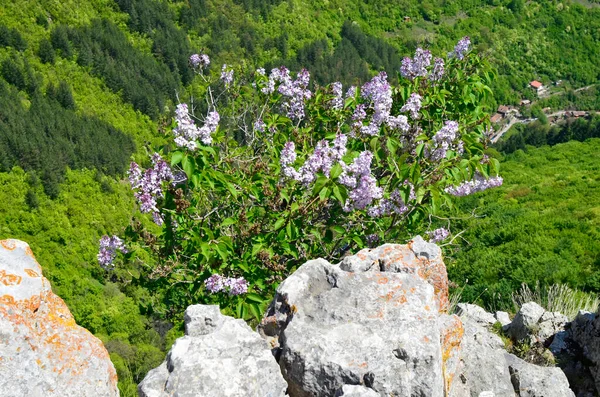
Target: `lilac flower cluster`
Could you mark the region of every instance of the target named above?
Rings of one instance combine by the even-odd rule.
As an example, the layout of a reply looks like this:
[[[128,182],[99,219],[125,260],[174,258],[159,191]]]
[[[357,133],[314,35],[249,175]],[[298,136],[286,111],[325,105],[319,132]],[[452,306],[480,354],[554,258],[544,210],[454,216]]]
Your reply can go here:
[[[458,136],[459,124],[454,121],[446,121],[444,126],[432,137],[433,148],[428,148],[428,157],[433,161],[439,161],[446,157],[447,151],[451,149],[455,150],[461,155],[463,151],[463,142],[454,143]]]
[[[380,239],[378,235],[376,234],[370,234],[366,236],[365,237],[366,242],[369,247],[373,247],[378,243]]]
[[[426,233],[429,237],[429,242],[432,243],[437,243],[446,239],[450,234],[450,233],[447,229],[443,228],[439,228],[437,229]]]
[[[159,154],[155,153],[152,158],[153,167],[148,169],[143,172],[137,163],[132,162],[128,172],[129,180],[133,189],[137,189],[135,196],[139,203],[141,213],[152,213],[155,223],[162,226],[163,220],[156,206],[158,199],[164,197],[162,189],[162,185],[164,181],[173,181],[175,178],[169,165],[161,158]]]
[[[297,171],[292,165],[296,159],[295,146],[293,142],[287,142],[281,152],[280,163],[282,167],[282,173],[284,177],[298,181],[307,186],[313,182],[316,178],[316,173],[321,172],[329,177],[329,174],[333,165],[340,162],[342,158],[346,153],[347,135],[340,134],[336,136],[332,146],[326,139],[318,142],[312,155],[308,157],[303,165]]]
[[[185,147],[191,150],[196,150],[197,146],[196,140],[200,140],[203,144],[208,145],[212,143],[212,134],[216,131],[220,118],[219,114],[215,111],[210,112],[206,117],[204,126],[199,129],[189,115],[187,104],[178,104],[175,112],[176,116],[175,118],[176,126],[173,131],[175,135],[175,144],[180,147]]]
[[[383,198],[379,201],[377,205],[370,207],[368,211],[368,215],[372,217],[381,217],[389,215],[394,213],[400,215],[406,213],[409,209],[402,199],[399,190],[394,190],[396,191],[392,192],[389,199]]]
[[[408,132],[410,129],[410,124],[408,123],[408,119],[406,116],[402,115],[397,115],[399,116],[389,116],[387,120],[387,125],[393,130],[401,131],[404,132]]]
[[[367,208],[374,200],[381,199],[383,195],[383,189],[377,186],[377,181],[371,173],[371,163],[374,155],[369,151],[363,151],[353,162],[350,166],[342,162],[343,171],[339,178],[339,182],[349,188],[348,198],[343,209],[346,213],[356,209],[361,210]]]
[[[228,294],[233,296],[247,293],[248,287],[248,283],[243,277],[235,278],[229,278],[222,276],[218,274],[214,274],[204,281],[206,289],[210,292],[213,293],[224,291],[228,292]]]
[[[220,78],[223,83],[224,83],[226,87],[228,87],[232,84],[233,80],[234,71],[231,69],[225,64],[223,64]]]
[[[460,60],[464,59],[464,57],[468,51],[469,51],[471,42],[469,37],[465,36],[458,42],[453,51],[448,54],[449,57],[455,57]]]
[[[342,87],[342,83],[340,82],[334,82],[331,86],[332,94],[333,92],[333,97],[330,102],[330,108],[334,110],[340,110],[343,108],[344,104],[343,92]]]
[[[403,59],[400,71],[402,76],[410,80],[412,80],[418,77],[425,77],[428,73],[428,69],[431,64],[432,56],[431,52],[428,50],[424,50],[421,48],[417,48],[414,58],[406,57]]]
[[[210,58],[205,54],[194,54],[190,56],[189,60],[190,64],[193,68],[197,68],[201,70],[209,66],[210,62]]]
[[[501,186],[503,182],[503,178],[499,176],[489,178],[489,179],[484,178],[480,173],[476,173],[473,179],[469,181],[464,182],[457,186],[450,186],[445,189],[446,192],[452,195],[460,197],[469,195],[486,190],[490,188],[497,187]]]
[[[114,259],[115,259],[118,251],[125,253],[129,253],[122,240],[118,237],[114,235],[110,237],[106,235],[101,238],[99,243],[100,247],[97,257],[99,264],[106,269],[108,269],[112,267]]]
[[[434,65],[429,76],[429,79],[433,81],[437,81],[441,80],[445,72],[445,64],[443,59],[441,58],[435,58],[434,63]]]
[[[291,78],[289,70],[283,67],[273,69],[270,74],[267,84],[261,91],[266,94],[272,94],[275,90],[276,84],[279,83],[278,92],[288,99],[283,103],[283,107],[287,112],[287,116],[294,120],[301,120],[305,117],[304,102],[312,97],[311,91],[307,89],[310,81],[310,74],[306,69],[302,69],[298,74],[295,80]]]
[[[254,124],[253,127],[255,131],[264,132],[265,130],[266,125],[262,119],[258,119]]]
[[[421,102],[422,98],[419,94],[413,92],[405,104],[400,110],[402,112],[410,112],[411,117],[414,119],[419,119],[419,112],[421,108],[422,104]]]
[[[387,75],[385,72],[381,72],[370,81],[364,84],[361,89],[361,96],[369,102],[369,107],[373,109],[373,115],[370,123],[365,126],[360,122],[360,132],[364,135],[373,136],[378,134],[381,125],[386,122],[390,114],[391,108],[393,103],[391,87],[387,80]],[[355,126],[359,126],[357,122]]]

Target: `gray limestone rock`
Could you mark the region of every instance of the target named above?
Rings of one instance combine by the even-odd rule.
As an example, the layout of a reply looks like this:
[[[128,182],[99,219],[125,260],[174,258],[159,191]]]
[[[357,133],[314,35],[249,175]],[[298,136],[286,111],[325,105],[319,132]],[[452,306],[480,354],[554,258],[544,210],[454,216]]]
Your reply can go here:
[[[111,397],[118,396],[117,375],[108,353],[101,341],[85,329],[77,325],[70,311],[62,299],[52,292],[49,281],[43,276],[41,268],[27,243],[17,240],[1,240],[0,245],[0,397],[77,397],[84,396]]]
[[[521,342],[529,339],[538,332],[539,328],[538,324],[545,312],[544,308],[534,302],[529,302],[524,304],[516,315],[512,322],[505,328],[507,333],[513,340]]]
[[[220,312],[218,306],[200,305],[192,305],[185,312],[186,335],[176,341],[168,354],[165,362],[150,372],[138,387],[138,391],[141,397],[193,396],[236,397],[248,396],[271,397],[284,397],[287,386],[268,344],[243,321],[224,316]]]
[[[470,391],[469,397],[477,397],[484,393],[488,393],[492,392],[496,397],[514,397],[515,393],[511,382],[509,370],[504,357],[505,353],[504,344],[500,337],[474,321],[467,318],[462,321],[465,329],[462,345],[463,359],[465,367],[464,371],[461,375],[463,382],[467,384]]]
[[[485,311],[486,310],[477,305],[465,303],[459,303],[457,306],[456,312],[461,318],[466,317],[472,320],[481,325],[487,326],[492,325],[496,322],[496,318],[492,314]]]
[[[262,332],[277,340],[279,346],[277,354],[283,374],[289,385],[288,393],[291,397],[332,396],[345,385],[360,385],[376,391],[380,395],[404,396],[419,395],[436,397],[444,394],[442,346],[438,324],[438,310],[433,287],[421,278],[409,273],[375,272],[349,272],[320,259],[307,262],[281,284],[261,326]]]
[[[500,323],[503,327],[511,323],[511,321],[508,313],[503,311],[497,311],[494,316],[496,320],[496,321],[500,322]]]
[[[517,357],[511,354],[506,353],[505,357],[510,373],[511,381],[518,396],[523,397],[575,397],[575,395],[569,387],[568,379],[560,368],[552,367],[543,367],[528,363]]]
[[[349,397],[380,397],[380,394],[369,388],[364,386],[356,385],[345,385],[334,395],[337,397],[342,397],[340,396]]]

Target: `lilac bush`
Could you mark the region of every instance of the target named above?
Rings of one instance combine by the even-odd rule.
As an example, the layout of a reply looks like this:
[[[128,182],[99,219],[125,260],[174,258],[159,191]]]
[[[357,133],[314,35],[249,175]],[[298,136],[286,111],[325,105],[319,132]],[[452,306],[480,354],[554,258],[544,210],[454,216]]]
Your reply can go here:
[[[309,72],[303,69],[295,73],[284,67],[245,73],[229,66],[208,74],[203,71],[208,63],[199,55],[189,60],[200,75],[198,92],[205,92],[207,105],[202,113],[183,103],[176,106],[173,124],[173,141],[161,150],[169,159],[154,155],[147,170],[133,162],[128,174],[142,213],[149,213],[163,232],[155,237],[147,230],[135,231],[144,237],[137,241],[152,246],[160,266],[146,268],[146,275],[170,284],[169,300],[183,306],[193,302],[217,303],[230,313],[245,318],[259,318],[276,285],[308,258],[322,257],[334,262],[350,251],[354,252],[379,241],[403,242],[419,233],[428,233],[430,240],[438,243],[449,237],[446,227],[427,232],[426,220],[443,209],[449,209],[456,198],[501,184],[496,160],[485,155],[489,117],[485,110],[489,92],[489,64],[469,50],[470,40],[462,39],[448,58],[438,58],[423,48],[403,60],[397,85],[382,71],[363,84],[345,89],[340,82],[311,89]],[[112,251],[102,253],[102,264],[114,259]]]

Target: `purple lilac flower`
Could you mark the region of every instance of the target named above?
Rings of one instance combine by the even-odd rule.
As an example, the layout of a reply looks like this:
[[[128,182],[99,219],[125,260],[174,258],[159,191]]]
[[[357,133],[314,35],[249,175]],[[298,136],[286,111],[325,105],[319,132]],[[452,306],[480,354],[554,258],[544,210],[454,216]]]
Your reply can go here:
[[[476,173],[471,181],[466,181],[457,186],[450,186],[445,189],[446,192],[452,195],[460,197],[469,195],[495,187],[501,186],[503,182],[503,178],[499,176],[489,178],[489,179],[484,178],[480,173]]]
[[[430,80],[435,81],[440,81],[443,76],[445,72],[444,61],[442,58],[435,58],[434,62],[434,66],[429,76]]]
[[[198,68],[203,69],[209,66],[210,62],[210,58],[205,54],[194,54],[190,56],[189,61],[192,67],[194,68]]]
[[[333,97],[330,102],[330,105],[331,109],[335,110],[339,110],[343,108],[344,104],[343,93],[342,88],[343,90],[342,83],[340,82],[334,82],[331,86]]]
[[[470,43],[471,45],[470,39],[467,35],[458,42],[453,51],[448,54],[449,57],[455,57],[460,60],[462,60],[467,52],[469,51]]]
[[[376,234],[370,234],[366,236],[365,237],[366,242],[369,247],[372,247],[379,242],[380,239],[378,235]]]
[[[293,179],[307,186],[315,180],[317,172],[323,172],[328,178],[332,167],[337,163],[341,162],[342,158],[346,153],[347,135],[340,134],[336,136],[331,146],[327,140],[323,140],[318,142],[313,153],[309,156],[301,167],[296,171],[292,166],[296,159],[295,147],[293,142],[287,142],[284,147],[281,153],[280,161],[283,176],[288,179]]]
[[[220,78],[223,83],[224,83],[226,87],[228,87],[232,84],[233,80],[233,76],[234,72],[233,69],[229,69],[227,65],[223,64]]]
[[[258,75],[265,76],[266,74],[266,72],[264,68],[258,68],[255,73]]]
[[[433,231],[427,232],[427,234],[429,237],[429,242],[432,243],[437,243],[446,239],[450,234],[450,233],[447,229],[443,228],[439,228]]]
[[[125,253],[129,253],[125,246],[122,240],[118,237],[114,235],[111,237],[104,235],[100,240],[99,244],[100,248],[97,257],[99,264],[106,269],[113,268],[113,262],[116,257],[118,251]]]
[[[393,213],[400,215],[406,213],[409,209],[401,198],[399,190],[396,189],[391,195],[389,199],[382,198],[377,204],[369,208],[368,212],[369,216],[374,217],[381,217],[389,215]]]
[[[433,145],[432,148],[428,148],[427,156],[433,161],[439,161],[444,158],[445,158],[448,150],[453,149],[460,153],[462,153],[463,148],[461,140],[458,144],[454,144],[454,142],[457,137],[459,126],[457,122],[453,121],[446,121],[444,126],[433,136],[432,141]]]
[[[389,116],[387,120],[387,124],[390,129],[404,132],[408,132],[410,130],[410,126],[408,122],[408,118],[406,116],[402,115],[397,115],[399,116]]]
[[[208,145],[212,143],[212,135],[217,129],[220,118],[219,114],[215,111],[209,112],[205,120],[205,124],[199,129],[189,115],[187,104],[178,104],[175,112],[176,114],[175,120],[176,122],[176,126],[173,131],[175,136],[175,144],[180,147],[185,147],[191,150],[195,150],[197,146],[196,140],[200,140],[203,144]]]
[[[266,125],[262,119],[258,119],[254,124],[253,128],[254,128],[255,131],[264,132]]]
[[[228,292],[231,296],[239,295],[247,293],[248,287],[248,283],[243,277],[235,278],[227,278],[218,274],[214,274],[205,280],[205,287],[209,292],[214,293],[224,291]]]
[[[311,98],[312,94],[308,87],[310,80],[310,73],[305,69],[301,70],[297,75],[296,80],[293,80],[288,69],[283,67],[272,69],[266,86],[261,89],[263,93],[268,95],[273,93],[277,84],[279,84],[278,91],[285,99],[281,107],[287,112],[287,116],[294,120],[302,120],[305,115],[304,104],[306,100]]]
[[[134,195],[138,201],[141,213],[152,213],[154,221],[159,225],[162,225],[163,221],[156,206],[158,199],[164,197],[162,189],[163,181],[172,182],[175,178],[171,169],[167,162],[163,160],[159,154],[155,153],[152,157],[153,167],[146,170],[142,173],[138,164],[134,162],[131,163],[129,172],[128,172],[131,185],[133,189],[137,190]]]
[[[345,204],[344,211],[349,212],[356,209],[361,210],[367,208],[375,200],[382,198],[383,193],[383,189],[377,186],[377,182],[371,173],[371,163],[374,155],[368,151],[363,151],[353,162],[350,166],[342,162],[343,171],[338,180],[342,184],[350,188],[348,195],[348,199]]]
[[[357,90],[357,87],[355,86],[350,86],[346,92],[345,97],[346,99],[350,98],[354,98],[356,94]]]
[[[430,50],[424,50],[420,47],[416,50],[414,58],[405,57],[402,62],[400,71],[402,76],[410,80],[412,80],[417,77],[425,77],[428,73],[427,69],[431,64],[432,56]]]
[[[373,136],[378,134],[381,125],[386,122],[390,114],[393,101],[392,96],[391,87],[387,80],[387,75],[385,72],[381,72],[370,81],[364,84],[361,89],[361,96],[365,99],[369,101],[369,107],[373,109],[373,115],[370,123],[366,126],[362,126],[362,122],[361,120],[360,132],[364,135]]]
[[[402,112],[410,112],[412,118],[414,119],[418,119],[419,117],[419,113],[418,113],[421,108],[421,102],[422,98],[419,94],[413,93],[411,95],[404,106],[399,110]]]

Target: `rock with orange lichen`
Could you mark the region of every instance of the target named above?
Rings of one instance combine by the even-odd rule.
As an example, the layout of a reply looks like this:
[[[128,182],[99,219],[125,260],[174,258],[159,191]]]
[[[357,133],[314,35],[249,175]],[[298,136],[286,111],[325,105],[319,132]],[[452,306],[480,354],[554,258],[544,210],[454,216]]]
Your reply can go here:
[[[439,310],[445,312],[448,308],[448,280],[447,273],[440,248],[434,244],[425,241],[418,235],[406,245],[394,244],[385,244],[374,249],[363,249],[355,255],[346,257],[340,264],[341,269],[351,272],[396,272],[416,274],[434,287]]]
[[[342,392],[345,385],[356,385],[368,388],[383,396],[444,396],[443,353],[448,348],[448,357],[454,357],[458,335],[448,332],[447,344],[442,341],[438,321],[440,314],[433,286],[419,276],[406,272],[349,272],[322,259],[307,262],[281,284],[263,322],[259,328],[263,335],[279,348],[275,351],[291,397],[317,396],[333,396]]]
[[[116,372],[107,352],[102,343],[87,330],[77,325],[69,310],[61,298],[54,294],[47,279],[43,277],[41,268],[27,244],[17,240],[1,240],[0,245],[0,397],[22,397],[83,396],[106,397],[119,396]]]

